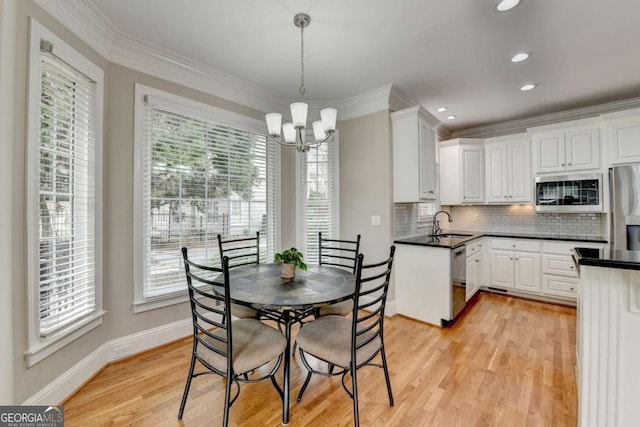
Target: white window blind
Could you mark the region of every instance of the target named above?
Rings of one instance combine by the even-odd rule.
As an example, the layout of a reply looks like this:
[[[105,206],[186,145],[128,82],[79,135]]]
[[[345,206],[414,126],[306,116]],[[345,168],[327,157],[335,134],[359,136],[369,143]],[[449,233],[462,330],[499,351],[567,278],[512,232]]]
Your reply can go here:
[[[71,323],[88,315],[96,310],[96,259],[95,176],[96,168],[94,116],[96,112],[95,82],[51,53],[42,52],[41,60],[40,127],[38,153],[39,158],[38,201],[39,208],[38,223],[39,295],[39,333],[42,338],[57,332]]]
[[[142,210],[143,279],[142,300],[147,301],[171,296],[186,292],[186,287],[180,248],[184,246],[189,248],[191,257],[200,262],[215,265],[220,265],[217,235],[221,234],[225,239],[253,236],[260,231],[261,262],[269,262],[273,259],[276,228],[275,209],[276,184],[275,155],[273,144],[268,144],[264,135],[222,124],[212,117],[187,110],[167,100],[153,96],[145,96],[144,137],[142,187]]]
[[[316,149],[312,149],[305,153],[298,155],[297,182],[300,183],[298,194],[298,241],[307,262],[312,263],[319,263],[318,244],[318,233],[322,232],[325,238],[339,238],[338,175],[338,140],[336,134],[333,141],[322,144]]]

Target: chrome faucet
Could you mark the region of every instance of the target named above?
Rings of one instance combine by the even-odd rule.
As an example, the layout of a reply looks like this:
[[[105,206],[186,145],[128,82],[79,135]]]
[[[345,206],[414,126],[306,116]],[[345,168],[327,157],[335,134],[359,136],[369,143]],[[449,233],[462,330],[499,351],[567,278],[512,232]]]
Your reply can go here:
[[[439,220],[437,220],[437,218],[438,214],[443,213],[447,215],[449,224],[450,223],[454,221],[453,220],[450,214],[446,211],[441,210],[441,211],[436,212],[433,216],[432,235],[436,235],[438,234],[442,231],[439,225]]]

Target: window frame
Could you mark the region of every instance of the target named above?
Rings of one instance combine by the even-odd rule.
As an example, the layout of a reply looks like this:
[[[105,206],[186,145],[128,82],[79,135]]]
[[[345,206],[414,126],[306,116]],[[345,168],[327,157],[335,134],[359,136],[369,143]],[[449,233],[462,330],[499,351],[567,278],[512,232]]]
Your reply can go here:
[[[302,153],[296,152],[295,157],[295,199],[296,213],[295,217],[296,229],[296,245],[307,256],[307,244],[313,244],[317,242],[307,242],[306,237],[306,205],[302,198],[302,193],[307,190],[306,176],[302,176],[303,168],[302,162],[306,160],[307,153]],[[336,130],[331,141],[323,143],[328,145],[328,150],[332,150],[332,154],[335,164],[333,168],[334,173],[332,178],[334,191],[332,195],[332,201],[334,220],[331,227],[336,231],[325,237],[339,239],[340,237],[340,175],[339,146],[339,131]],[[313,134],[308,134],[306,138],[313,138]]]
[[[134,189],[133,194],[134,206],[133,229],[133,263],[134,275],[133,298],[133,313],[139,313],[189,301],[187,289],[178,293],[145,299],[144,292],[145,281],[143,264],[147,250],[144,239],[144,220],[145,216],[144,207],[144,172],[145,156],[149,154],[145,147],[146,113],[145,98],[148,96],[159,99],[173,110],[185,115],[191,114],[223,125],[261,134],[266,134],[265,123],[257,119],[187,98],[168,92],[141,84],[136,82],[135,86],[134,117]],[[275,171],[272,186],[275,186],[275,200],[270,200],[267,195],[267,212],[273,212],[276,217],[274,233],[274,248],[278,248],[280,237],[280,151],[279,147],[273,151],[274,157],[271,164]],[[267,172],[267,181],[271,173]],[[268,153],[271,148],[267,147]],[[267,182],[267,193],[269,186]]]
[[[103,163],[104,71],[31,17],[29,36],[28,67],[27,166],[27,271],[28,281],[27,290],[28,336],[25,354],[28,368],[32,366],[86,333],[102,324],[104,314],[103,305],[103,219],[102,211],[103,185]],[[55,56],[59,58],[95,82],[94,128],[95,134],[95,161],[92,173],[95,185],[94,208],[93,216],[94,220],[95,294],[95,307],[93,311],[72,322],[56,332],[43,338],[40,334],[39,302],[40,298],[39,245],[39,220],[40,126],[41,68],[40,42],[43,39],[53,43]]]

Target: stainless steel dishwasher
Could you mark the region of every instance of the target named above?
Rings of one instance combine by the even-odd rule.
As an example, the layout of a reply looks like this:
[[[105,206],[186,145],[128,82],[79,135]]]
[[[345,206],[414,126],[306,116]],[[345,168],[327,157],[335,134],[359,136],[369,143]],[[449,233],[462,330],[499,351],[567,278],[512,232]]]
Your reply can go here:
[[[451,250],[451,266],[452,270],[451,275],[451,322],[453,322],[458,314],[462,311],[466,304],[466,246],[464,245]]]

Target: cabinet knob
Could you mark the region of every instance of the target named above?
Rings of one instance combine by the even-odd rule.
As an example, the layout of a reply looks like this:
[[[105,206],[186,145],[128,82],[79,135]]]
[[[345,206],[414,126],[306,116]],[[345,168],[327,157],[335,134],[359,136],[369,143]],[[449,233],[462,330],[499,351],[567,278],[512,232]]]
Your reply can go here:
[[[511,246],[514,248],[516,248],[516,245],[514,244]]]
[[[520,258],[515,258],[516,261],[520,260],[518,259]]]
[[[480,260],[475,260],[476,263],[480,262],[478,261]]]
[[[574,266],[572,265],[571,264],[570,269],[574,269]]]
[[[564,162],[563,164],[562,162],[561,166],[565,166]]]
[[[571,163],[567,163],[568,166],[571,166],[573,164]]]
[[[510,257],[510,260],[513,260],[513,257]]]
[[[572,291],[575,291],[575,288],[574,287],[570,287],[571,292]]]
[[[435,191],[431,190],[427,192],[430,194],[434,194],[434,192]]]

